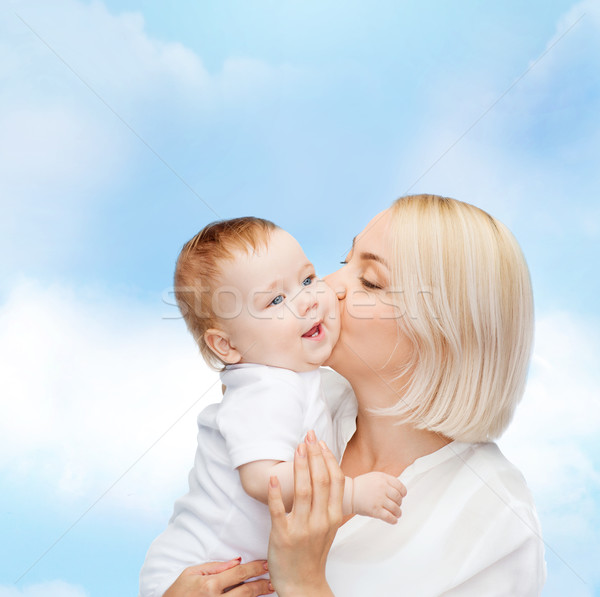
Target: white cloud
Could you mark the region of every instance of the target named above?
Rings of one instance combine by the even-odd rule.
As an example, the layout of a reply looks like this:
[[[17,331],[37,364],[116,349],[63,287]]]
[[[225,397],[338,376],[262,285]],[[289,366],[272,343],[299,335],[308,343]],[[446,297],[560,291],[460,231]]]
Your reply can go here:
[[[596,229],[588,223],[593,213],[579,213],[582,202],[595,209],[586,197],[595,195],[600,181],[596,164],[592,157],[600,152],[600,124],[598,120],[600,81],[597,75],[600,68],[600,3],[591,0],[574,4],[558,21],[554,31],[543,44],[539,43],[529,62],[519,66],[509,47],[497,54],[497,61],[485,65],[485,70],[466,75],[452,70],[439,73],[435,88],[441,92],[429,95],[429,105],[422,106],[427,126],[400,167],[402,177],[398,183],[403,190],[432,165],[432,169],[413,187],[412,192],[438,192],[472,202],[497,215],[509,225],[525,216],[524,212],[534,213],[536,223],[542,221],[544,232],[560,235],[566,231],[592,236]],[[567,29],[584,13],[584,18],[567,33]]]
[[[83,588],[58,580],[51,581],[29,585],[21,589],[9,586],[0,586],[0,597],[88,597],[88,593]]]
[[[600,539],[596,530],[600,522],[600,400],[600,374],[596,368],[600,353],[598,321],[584,321],[570,313],[556,312],[541,316],[536,323],[536,340],[531,372],[524,398],[511,425],[499,443],[504,453],[523,472],[534,495],[540,516],[544,537],[547,542],[547,559],[553,561],[547,594],[560,595],[565,586],[576,587],[569,594],[592,595],[586,591],[600,581],[595,558],[600,548]],[[576,576],[583,578],[588,584],[588,589]]]
[[[93,289],[75,290],[58,286],[43,287],[33,281],[21,281],[0,310],[0,360],[3,364],[2,397],[4,415],[0,421],[0,472],[18,487],[27,488],[31,478],[37,478],[35,490],[45,486],[49,499],[88,505],[99,496],[166,431],[166,435],[109,493],[102,502],[120,508],[164,512],[174,497],[184,491],[195,448],[195,419],[202,406],[220,398],[218,375],[205,366],[181,322],[161,319],[161,314],[170,312],[163,304],[151,309],[125,297],[111,296]],[[183,414],[183,419],[169,431],[169,427]]]
[[[574,4],[559,20],[555,37],[549,42],[548,46],[552,45],[553,42],[579,21],[585,19],[591,22],[592,27],[596,28],[600,28],[600,6],[596,0],[583,0]]]
[[[0,274],[13,273],[56,260],[69,261],[71,244],[84,244],[86,229],[91,226],[95,208],[127,191],[126,201],[131,202],[131,189],[126,187],[140,176],[139,160],[156,158],[113,112],[111,108],[169,163],[181,149],[180,138],[192,138],[195,129],[202,138],[201,127],[218,119],[231,124],[258,105],[268,112],[264,99],[298,77],[300,73],[287,65],[275,66],[247,57],[231,57],[217,73],[208,73],[199,55],[177,42],[162,41],[147,34],[141,13],[111,14],[101,1],[13,1],[12,10],[0,9],[0,75],[8,84],[0,99],[0,193],[3,215],[0,224],[0,253],[19,247],[14,261],[2,263]],[[24,235],[36,239],[35,247],[21,241]]]

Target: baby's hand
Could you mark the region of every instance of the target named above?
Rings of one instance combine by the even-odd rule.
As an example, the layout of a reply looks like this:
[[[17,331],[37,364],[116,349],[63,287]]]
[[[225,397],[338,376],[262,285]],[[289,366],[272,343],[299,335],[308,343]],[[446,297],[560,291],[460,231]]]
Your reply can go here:
[[[381,472],[372,472],[353,478],[353,500],[352,505],[354,513],[380,519],[390,524],[395,524],[402,513],[400,508],[403,498],[407,493],[405,486],[396,478],[391,475]]]

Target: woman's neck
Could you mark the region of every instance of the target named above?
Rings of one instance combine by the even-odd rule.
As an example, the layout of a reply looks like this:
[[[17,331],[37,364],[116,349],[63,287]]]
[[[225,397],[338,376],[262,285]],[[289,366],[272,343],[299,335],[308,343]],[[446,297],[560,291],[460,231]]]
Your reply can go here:
[[[385,387],[372,388],[369,392],[370,399],[364,395],[365,388],[359,388],[356,392],[359,406],[357,416],[357,428],[346,449],[342,462],[342,468],[347,475],[352,477],[372,471],[379,471],[398,476],[418,458],[434,452],[451,442],[451,439],[433,431],[417,429],[411,424],[397,424],[394,417],[373,414],[367,409],[393,405],[399,398],[398,393],[391,390],[386,384],[381,384]]]

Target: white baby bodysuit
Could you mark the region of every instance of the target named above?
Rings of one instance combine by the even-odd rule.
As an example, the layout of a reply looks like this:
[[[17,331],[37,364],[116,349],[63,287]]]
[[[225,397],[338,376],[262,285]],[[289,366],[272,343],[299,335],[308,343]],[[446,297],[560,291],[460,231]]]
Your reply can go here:
[[[318,438],[324,440],[335,453],[338,449],[333,434],[332,417],[323,398],[319,370],[299,373],[284,369],[253,364],[240,364],[227,367],[220,377],[227,389],[221,403],[211,405],[202,411],[198,418],[198,445],[194,466],[189,475],[189,492],[175,503],[173,514],[165,531],[157,537],[150,547],[140,574],[140,597],[161,597],[186,567],[204,562],[229,560],[241,556],[243,562],[266,558],[270,525],[270,518],[267,506],[247,495],[243,489],[236,468],[246,463],[261,460],[292,461],[295,449],[309,429],[314,429]]]

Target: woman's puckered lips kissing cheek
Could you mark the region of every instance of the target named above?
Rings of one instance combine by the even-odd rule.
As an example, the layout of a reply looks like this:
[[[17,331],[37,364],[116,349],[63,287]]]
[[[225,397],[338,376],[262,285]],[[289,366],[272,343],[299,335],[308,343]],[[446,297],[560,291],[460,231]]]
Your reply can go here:
[[[296,371],[307,371],[321,365],[329,356],[338,338],[339,332],[338,301],[330,287],[316,276],[314,268],[299,244],[288,232],[278,229],[271,234],[267,247],[249,254],[238,252],[234,260],[225,262],[222,269],[219,292],[215,298],[220,311],[218,315],[222,326],[229,336],[230,343],[240,354],[240,362],[256,363],[286,368]]]
[[[327,276],[326,281],[336,293],[339,299],[341,328],[339,340],[326,364],[351,380],[362,371],[378,371],[384,379],[392,379],[398,370],[398,365],[407,362],[412,352],[412,346],[398,326],[399,311],[393,304],[390,264],[393,258],[389,228],[390,220],[389,211],[385,210],[376,216],[354,240],[351,250],[339,270]]]

